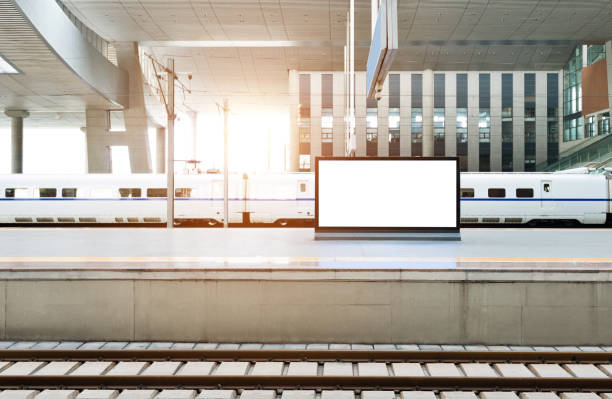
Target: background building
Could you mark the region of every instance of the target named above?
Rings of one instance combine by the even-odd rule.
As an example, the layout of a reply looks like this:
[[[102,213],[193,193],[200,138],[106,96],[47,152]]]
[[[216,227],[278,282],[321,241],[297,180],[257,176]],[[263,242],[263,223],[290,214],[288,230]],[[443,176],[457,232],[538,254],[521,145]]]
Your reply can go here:
[[[581,45],[575,49],[563,70],[537,71],[392,71],[385,82],[380,102],[366,99],[365,72],[356,72],[356,156],[459,156],[463,171],[536,171],[557,163],[563,155],[589,139],[610,134],[610,62],[606,57],[606,45]],[[292,70],[289,75],[292,170],[311,171],[315,156],[345,156],[344,118],[345,90],[342,72],[313,72]]]

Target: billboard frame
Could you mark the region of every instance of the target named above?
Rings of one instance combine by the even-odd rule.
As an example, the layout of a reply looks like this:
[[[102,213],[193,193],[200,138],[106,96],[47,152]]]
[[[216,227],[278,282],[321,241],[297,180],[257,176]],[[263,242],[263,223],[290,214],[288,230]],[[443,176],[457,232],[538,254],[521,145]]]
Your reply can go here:
[[[370,239],[431,240],[460,240],[460,170],[459,157],[315,157],[315,216],[314,227],[316,240],[325,239]],[[417,161],[421,162],[438,161],[454,161],[456,166],[456,188],[455,193],[456,211],[455,226],[449,227],[383,227],[323,226],[319,226],[319,165],[320,161],[344,161],[348,162],[357,161]]]

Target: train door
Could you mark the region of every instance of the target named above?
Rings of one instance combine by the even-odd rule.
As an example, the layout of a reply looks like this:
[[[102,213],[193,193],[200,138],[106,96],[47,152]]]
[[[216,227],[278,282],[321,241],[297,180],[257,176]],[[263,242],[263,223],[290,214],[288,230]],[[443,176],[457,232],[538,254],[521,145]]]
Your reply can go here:
[[[555,208],[554,193],[554,188],[551,180],[541,180],[540,188],[541,204],[541,209],[546,210],[551,210]]]

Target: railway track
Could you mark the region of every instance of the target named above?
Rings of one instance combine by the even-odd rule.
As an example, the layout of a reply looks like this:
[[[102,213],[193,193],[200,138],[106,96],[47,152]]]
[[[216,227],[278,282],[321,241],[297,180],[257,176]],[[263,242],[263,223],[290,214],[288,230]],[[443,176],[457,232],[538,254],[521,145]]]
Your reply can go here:
[[[416,390],[439,391],[513,391],[612,392],[612,352],[493,352],[461,351],[279,350],[2,350],[0,354],[0,389],[127,389],[170,389],[279,390],[367,390],[408,391]]]

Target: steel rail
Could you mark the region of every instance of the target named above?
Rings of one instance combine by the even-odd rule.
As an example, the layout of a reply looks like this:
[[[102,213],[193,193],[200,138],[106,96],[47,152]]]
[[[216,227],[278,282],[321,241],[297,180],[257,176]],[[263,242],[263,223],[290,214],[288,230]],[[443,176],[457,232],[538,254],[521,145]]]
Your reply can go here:
[[[575,363],[612,363],[612,352],[542,352],[446,351],[362,350],[54,350],[50,350],[0,350],[0,360],[11,361],[36,360],[43,361],[66,360],[84,361],[91,360],[124,361],[138,360],[143,361],[162,361],[166,360],[185,361],[281,361],[285,362],[298,361],[309,361],[322,362],[326,361],[373,362],[494,362],[502,363],[506,362]]]
[[[609,392],[612,388],[612,378],[533,378],[471,377],[379,377],[357,376],[352,377],[328,376],[173,376],[0,376],[0,387],[18,389],[44,389],[48,388],[77,389],[157,389],[170,388],[193,389],[324,389],[334,390],[338,389],[367,390],[468,390],[472,391],[493,390],[529,391],[533,390]]]

